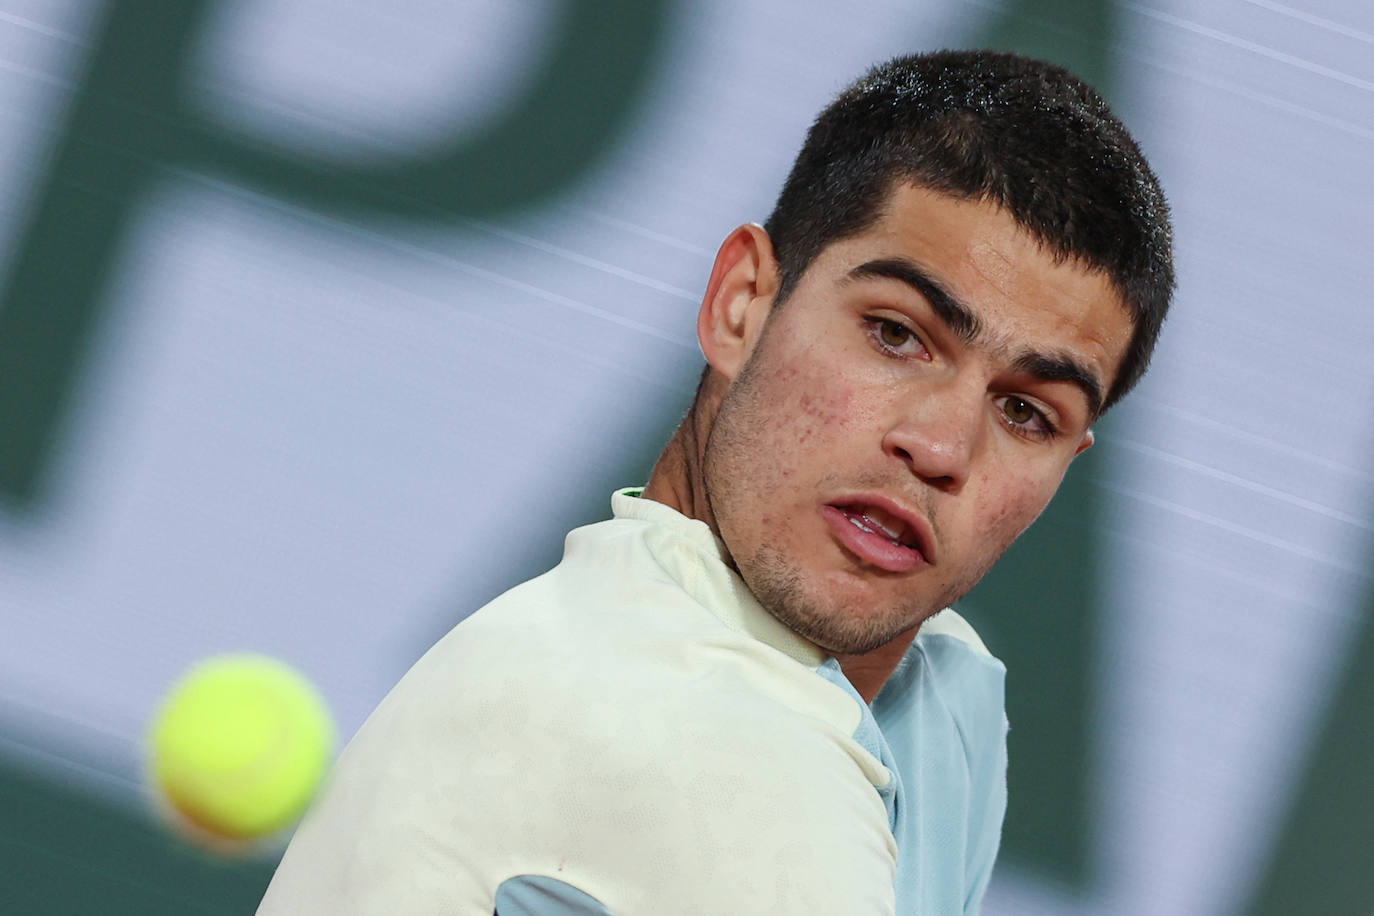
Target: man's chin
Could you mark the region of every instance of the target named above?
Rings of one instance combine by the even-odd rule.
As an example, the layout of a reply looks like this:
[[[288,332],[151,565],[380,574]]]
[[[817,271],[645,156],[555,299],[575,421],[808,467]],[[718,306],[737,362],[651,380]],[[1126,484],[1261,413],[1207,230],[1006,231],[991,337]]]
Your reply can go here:
[[[914,627],[910,622],[885,620],[858,620],[844,617],[842,611],[831,614],[801,611],[793,607],[768,608],[775,617],[791,630],[832,655],[861,655],[878,649]]]
[[[818,578],[804,575],[776,551],[764,550],[739,566],[740,574],[760,604],[785,626],[826,652],[837,655],[856,655],[876,650],[914,627],[921,617],[916,611],[887,603],[877,594],[872,575],[849,570],[831,571]],[[852,608],[866,608],[870,613],[856,617]]]

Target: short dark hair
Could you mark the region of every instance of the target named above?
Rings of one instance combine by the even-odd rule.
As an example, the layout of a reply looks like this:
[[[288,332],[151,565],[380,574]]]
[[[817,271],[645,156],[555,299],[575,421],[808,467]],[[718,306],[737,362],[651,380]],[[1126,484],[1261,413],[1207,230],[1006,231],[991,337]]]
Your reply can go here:
[[[815,120],[766,225],[780,265],[779,303],[785,301],[809,265],[827,245],[862,232],[879,220],[888,197],[899,181],[1000,206],[1057,257],[1106,273],[1132,314],[1133,338],[1103,403],[1103,412],[1133,387],[1146,370],[1174,288],[1169,210],[1159,183],[1130,134],[1092,87],[1061,67],[1009,53],[989,51],[942,51],[896,58],[874,68],[846,90]]]

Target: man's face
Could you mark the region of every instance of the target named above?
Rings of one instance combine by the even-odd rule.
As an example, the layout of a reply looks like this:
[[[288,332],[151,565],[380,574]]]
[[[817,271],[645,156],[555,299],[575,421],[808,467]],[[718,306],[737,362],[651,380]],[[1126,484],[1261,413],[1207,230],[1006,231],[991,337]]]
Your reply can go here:
[[[1000,209],[905,185],[894,190],[883,218],[863,234],[830,245],[811,264],[787,301],[773,309],[724,397],[707,441],[703,471],[711,513],[743,578],[765,607],[794,630],[832,653],[859,653],[879,647],[965,594],[1046,506],[1073,457],[1091,444],[1090,426],[1099,397],[1110,388],[1132,332],[1131,317],[1107,278],[1071,262],[1057,262]]]

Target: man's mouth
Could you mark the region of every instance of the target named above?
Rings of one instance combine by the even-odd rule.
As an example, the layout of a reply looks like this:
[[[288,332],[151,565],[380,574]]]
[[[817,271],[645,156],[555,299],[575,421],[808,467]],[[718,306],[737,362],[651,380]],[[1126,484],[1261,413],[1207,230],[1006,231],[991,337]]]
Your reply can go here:
[[[895,545],[911,549],[920,550],[919,543],[909,530],[909,524],[876,506],[838,506],[839,509],[850,523],[861,530],[887,538]]]
[[[865,563],[892,572],[905,572],[930,563],[928,548],[921,533],[911,521],[890,509],[867,502],[829,504],[821,510],[828,525],[843,546]]]

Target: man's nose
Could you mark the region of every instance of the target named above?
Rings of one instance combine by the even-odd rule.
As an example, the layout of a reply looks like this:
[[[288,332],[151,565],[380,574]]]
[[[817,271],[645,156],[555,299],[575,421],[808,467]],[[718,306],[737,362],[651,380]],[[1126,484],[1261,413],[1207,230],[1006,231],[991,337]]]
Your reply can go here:
[[[930,485],[946,492],[958,492],[968,480],[972,464],[986,427],[984,395],[956,391],[952,386],[941,391],[930,393],[909,408],[889,429],[884,439],[884,451],[903,461],[915,475]]]

